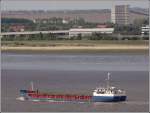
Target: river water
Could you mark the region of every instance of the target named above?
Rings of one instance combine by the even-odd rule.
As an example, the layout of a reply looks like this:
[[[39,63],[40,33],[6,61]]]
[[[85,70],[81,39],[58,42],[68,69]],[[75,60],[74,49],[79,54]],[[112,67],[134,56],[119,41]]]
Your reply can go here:
[[[2,55],[2,111],[9,112],[38,112],[45,111],[43,112],[57,111],[55,112],[64,111],[69,112],[82,111],[86,112],[97,111],[105,111],[109,112],[114,111],[118,112],[127,111],[125,112],[133,111],[137,111],[148,112],[149,81],[149,77],[148,66],[149,58],[148,54],[142,54],[138,53],[134,54],[124,53],[120,54],[114,53],[99,53],[95,54],[89,53],[88,54],[82,53],[23,53],[3,52]],[[91,95],[94,88],[100,85],[104,85],[107,73],[107,72],[111,72],[111,85],[121,88],[126,90],[128,96],[127,101],[123,102],[113,103],[105,103],[101,102],[97,103],[58,102],[51,102],[47,103],[43,102],[37,102],[21,101],[15,99],[19,96],[19,90],[29,88],[30,81],[34,81],[34,87],[42,91],[56,92],[63,93],[78,93],[87,94]]]

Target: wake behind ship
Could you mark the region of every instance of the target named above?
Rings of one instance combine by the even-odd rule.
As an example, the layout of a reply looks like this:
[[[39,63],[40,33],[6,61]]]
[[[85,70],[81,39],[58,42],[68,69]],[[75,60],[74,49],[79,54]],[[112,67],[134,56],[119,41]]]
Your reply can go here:
[[[45,93],[41,92],[38,90],[34,90],[33,87],[33,82],[31,85],[31,90],[20,90],[20,97],[16,99],[18,99],[24,101],[26,100],[31,101],[71,101],[88,102],[114,102],[125,101],[127,97],[125,91],[112,86],[110,86],[110,73],[108,73],[107,79],[107,83],[106,87],[98,87],[94,90],[92,95],[84,95],[62,94]]]

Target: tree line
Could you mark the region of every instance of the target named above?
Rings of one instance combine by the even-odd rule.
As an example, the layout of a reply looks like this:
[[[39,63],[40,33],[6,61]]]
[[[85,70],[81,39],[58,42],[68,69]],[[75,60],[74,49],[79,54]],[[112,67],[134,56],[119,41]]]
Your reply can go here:
[[[38,34],[22,35],[3,36],[2,39],[2,41],[31,41],[38,40],[36,41],[40,40],[38,41],[45,40],[147,40],[150,38],[147,36],[143,36],[139,35],[138,37],[136,36],[128,37],[121,35],[122,36],[118,35],[108,34],[97,33],[93,33],[90,35],[85,35],[79,34],[76,36],[69,37],[69,35],[63,35],[50,33],[48,34],[44,34],[40,33]]]
[[[35,20],[24,19],[8,18],[2,18],[2,27],[3,31],[6,31],[11,25],[15,25],[19,24],[24,25],[29,27],[29,30],[55,30],[64,29],[68,29],[76,27],[80,27],[80,26],[84,28],[93,28],[98,26],[96,25],[102,24],[106,25],[108,27],[113,27],[115,28],[115,32],[120,32],[122,34],[127,33],[134,34],[132,33],[138,34],[142,26],[149,25],[149,23],[148,18],[142,19],[135,19],[133,23],[128,25],[120,25],[114,24],[110,22],[102,23],[98,23],[88,22],[86,21],[82,18],[76,18],[72,20],[68,20],[68,22],[67,23],[63,23],[63,18],[59,18],[53,17],[54,18],[44,19],[38,19],[34,21]]]

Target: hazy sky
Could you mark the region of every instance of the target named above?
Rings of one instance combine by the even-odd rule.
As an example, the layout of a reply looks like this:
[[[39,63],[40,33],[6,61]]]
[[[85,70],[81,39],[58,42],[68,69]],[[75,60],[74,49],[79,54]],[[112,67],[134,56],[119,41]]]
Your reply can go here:
[[[148,0],[2,0],[1,7],[2,10],[57,10],[74,9],[111,9],[113,5],[124,4],[128,4],[132,7],[136,7],[147,8],[149,7],[149,3]]]

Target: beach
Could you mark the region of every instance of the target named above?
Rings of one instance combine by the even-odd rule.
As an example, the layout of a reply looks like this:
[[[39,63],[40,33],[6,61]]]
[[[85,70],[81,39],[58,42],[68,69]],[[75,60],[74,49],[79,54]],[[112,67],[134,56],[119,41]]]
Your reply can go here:
[[[43,51],[56,52],[74,52],[78,51],[85,52],[148,52],[149,47],[147,46],[134,46],[128,45],[130,46],[120,45],[121,46],[117,45],[116,46],[114,45],[106,45],[104,46],[86,46],[88,47],[84,46],[64,46],[48,47],[25,47],[27,46],[21,47],[3,47],[5,46],[1,47],[2,52],[3,51],[21,51],[19,52],[24,51],[41,51],[45,52]]]
[[[72,40],[74,41],[68,40],[63,41],[59,40],[60,41],[55,40],[57,41],[2,41],[2,45],[1,50],[4,51],[20,51],[18,52],[25,51],[39,51],[62,52],[88,52],[86,53],[91,52],[148,52],[149,47],[148,42],[148,41],[139,40],[131,41],[133,40],[125,41],[122,40],[118,41],[101,40],[96,41],[86,40]]]

